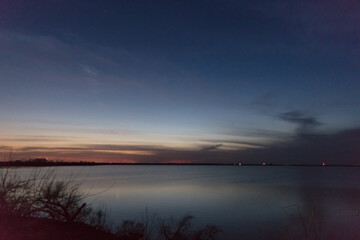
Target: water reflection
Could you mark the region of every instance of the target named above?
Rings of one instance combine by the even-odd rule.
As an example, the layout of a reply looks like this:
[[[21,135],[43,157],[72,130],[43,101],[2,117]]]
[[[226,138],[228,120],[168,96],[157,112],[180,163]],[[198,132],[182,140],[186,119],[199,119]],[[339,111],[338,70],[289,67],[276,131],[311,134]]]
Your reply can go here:
[[[146,209],[162,217],[181,217],[187,215],[196,216],[194,223],[200,225],[211,223],[217,225],[224,230],[224,239],[238,239],[242,237],[249,239],[298,239],[360,239],[360,234],[357,227],[360,223],[358,214],[360,199],[360,189],[358,185],[360,169],[354,168],[328,168],[270,167],[195,166],[99,166],[95,167],[60,167],[56,169],[59,179],[77,175],[77,180],[83,183],[82,190],[89,193],[96,194],[90,199],[95,205],[106,206],[114,223],[119,223],[126,219],[138,220]],[[30,169],[23,169],[24,174]]]

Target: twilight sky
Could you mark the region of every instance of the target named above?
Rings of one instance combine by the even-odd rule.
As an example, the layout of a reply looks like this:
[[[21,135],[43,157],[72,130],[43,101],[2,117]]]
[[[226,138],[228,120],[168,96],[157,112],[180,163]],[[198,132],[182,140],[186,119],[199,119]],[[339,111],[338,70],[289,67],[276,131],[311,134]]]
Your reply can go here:
[[[88,1],[44,0],[0,0],[0,142],[1,160],[7,160],[7,153],[12,149],[16,159],[47,157],[53,160],[128,162],[245,162],[318,163],[323,162],[360,164],[360,2],[356,0],[267,1],[207,0],[158,1],[144,0]]]

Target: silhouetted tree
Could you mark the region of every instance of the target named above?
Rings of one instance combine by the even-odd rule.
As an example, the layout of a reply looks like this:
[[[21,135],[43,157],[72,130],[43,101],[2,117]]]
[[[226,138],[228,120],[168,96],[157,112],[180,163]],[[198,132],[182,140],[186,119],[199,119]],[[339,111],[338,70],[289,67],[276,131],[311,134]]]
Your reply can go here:
[[[84,201],[86,196],[79,192],[79,186],[68,181],[66,182],[62,181],[58,182],[53,178],[44,183],[40,188],[39,195],[37,200],[40,204],[40,209],[51,218],[67,222],[72,222],[79,221],[85,218],[90,214],[91,210]]]

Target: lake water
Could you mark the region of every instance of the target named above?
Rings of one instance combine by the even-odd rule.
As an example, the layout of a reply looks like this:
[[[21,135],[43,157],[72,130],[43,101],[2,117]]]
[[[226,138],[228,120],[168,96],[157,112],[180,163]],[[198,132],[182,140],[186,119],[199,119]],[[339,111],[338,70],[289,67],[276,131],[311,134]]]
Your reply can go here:
[[[244,166],[189,166],[185,165],[159,166],[128,165],[124,166],[59,167],[55,168],[59,178],[65,178],[76,175],[76,180],[82,182],[81,188],[85,193],[96,194],[88,199],[96,206],[106,207],[108,211],[110,220],[115,224],[120,224],[124,219],[140,220],[147,210],[150,215],[155,214],[160,217],[165,218],[171,217],[178,218],[187,215],[195,216],[193,223],[196,227],[208,224],[215,224],[223,230],[222,239],[305,239],[302,235],[314,227],[320,233],[324,239],[360,239],[360,168],[328,167],[266,167]],[[25,174],[29,169],[20,169]]]

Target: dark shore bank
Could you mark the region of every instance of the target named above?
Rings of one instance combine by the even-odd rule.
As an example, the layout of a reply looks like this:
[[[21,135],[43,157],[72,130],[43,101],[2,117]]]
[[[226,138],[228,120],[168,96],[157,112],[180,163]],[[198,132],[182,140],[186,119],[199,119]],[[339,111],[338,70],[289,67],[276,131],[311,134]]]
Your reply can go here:
[[[0,240],[71,240],[117,240],[124,239],[118,237],[111,233],[99,230],[89,225],[82,223],[70,223],[42,218],[22,217],[6,216],[0,216]]]

